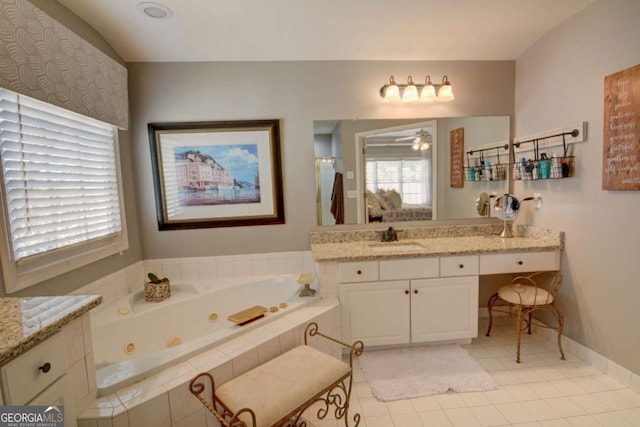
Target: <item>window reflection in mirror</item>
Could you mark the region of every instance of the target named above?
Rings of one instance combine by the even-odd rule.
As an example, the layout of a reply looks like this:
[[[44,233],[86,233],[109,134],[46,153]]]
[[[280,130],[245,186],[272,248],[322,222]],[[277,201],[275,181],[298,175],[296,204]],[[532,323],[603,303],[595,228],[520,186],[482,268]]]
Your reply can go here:
[[[433,168],[436,148],[433,143],[433,136],[436,131],[436,121],[421,122],[364,132],[356,133],[356,165],[364,165],[364,175],[358,174],[365,190],[365,199],[356,199],[358,223],[432,220],[435,201],[433,197],[436,181]],[[361,186],[357,184],[358,194]]]
[[[314,121],[314,145],[316,161],[318,225],[349,224],[361,224],[369,222],[391,222],[425,220],[479,218],[475,206],[475,200],[481,192],[501,194],[508,191],[508,181],[465,182],[462,188],[450,188],[450,131],[459,128],[464,128],[464,151],[508,143],[511,125],[508,116],[491,116],[426,119],[395,119]],[[500,159],[486,158],[493,163],[508,163],[509,157],[503,152]],[[478,157],[465,155],[465,164],[479,162]],[[428,143],[428,147],[420,146],[421,142]]]

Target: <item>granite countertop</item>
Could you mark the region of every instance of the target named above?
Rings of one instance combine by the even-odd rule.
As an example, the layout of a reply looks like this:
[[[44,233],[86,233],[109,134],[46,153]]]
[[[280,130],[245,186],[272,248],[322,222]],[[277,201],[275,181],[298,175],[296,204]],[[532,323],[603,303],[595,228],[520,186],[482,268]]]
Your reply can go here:
[[[20,355],[56,333],[65,325],[80,317],[101,303],[102,297],[98,295],[70,295],[66,296],[33,297],[17,298],[0,298],[0,365]]]
[[[457,226],[441,228],[437,230],[413,229],[398,230],[399,242],[381,243],[376,234],[354,234],[350,240],[342,231],[340,236],[318,235],[312,236],[311,251],[316,262],[335,262],[444,256],[476,254],[559,250],[563,248],[564,233],[544,229],[529,227],[514,227],[514,238],[501,238],[494,227],[485,228],[475,226],[468,228]],[[401,249],[401,245],[417,245],[421,248]],[[392,247],[399,247],[395,251]],[[385,248],[380,250],[375,248]]]

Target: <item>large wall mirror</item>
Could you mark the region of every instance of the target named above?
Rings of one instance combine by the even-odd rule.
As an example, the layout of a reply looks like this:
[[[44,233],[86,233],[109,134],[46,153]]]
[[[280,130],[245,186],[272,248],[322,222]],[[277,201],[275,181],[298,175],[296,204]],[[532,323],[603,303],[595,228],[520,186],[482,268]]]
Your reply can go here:
[[[473,181],[466,179],[451,186],[451,131],[462,129],[464,147],[461,158],[464,167],[486,165],[507,165],[509,161],[508,150],[503,148],[510,140],[510,118],[505,116],[447,118],[347,120],[314,120],[314,143],[317,190],[318,225],[363,224],[371,222],[425,221],[479,218],[476,201],[481,193],[498,194],[508,192],[508,181],[505,174],[498,179],[485,180],[487,175]]]

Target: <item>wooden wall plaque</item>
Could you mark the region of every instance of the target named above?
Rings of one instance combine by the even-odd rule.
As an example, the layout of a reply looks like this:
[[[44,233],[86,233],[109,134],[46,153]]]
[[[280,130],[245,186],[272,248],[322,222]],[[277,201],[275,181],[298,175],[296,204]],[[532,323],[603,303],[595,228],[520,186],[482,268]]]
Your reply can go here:
[[[450,131],[450,187],[455,188],[462,188],[464,185],[464,128],[459,128]]]
[[[640,190],[640,64],[632,67],[610,75],[606,76],[604,80],[604,124],[602,190]]]

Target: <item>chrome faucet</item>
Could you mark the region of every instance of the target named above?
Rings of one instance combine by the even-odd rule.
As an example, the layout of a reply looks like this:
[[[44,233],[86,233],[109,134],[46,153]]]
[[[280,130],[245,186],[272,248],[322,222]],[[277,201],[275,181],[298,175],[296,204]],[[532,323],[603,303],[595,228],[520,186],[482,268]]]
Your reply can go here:
[[[389,227],[388,229],[382,232],[381,241],[384,242],[389,242],[398,241],[398,236],[396,230],[392,228],[394,227]]]

